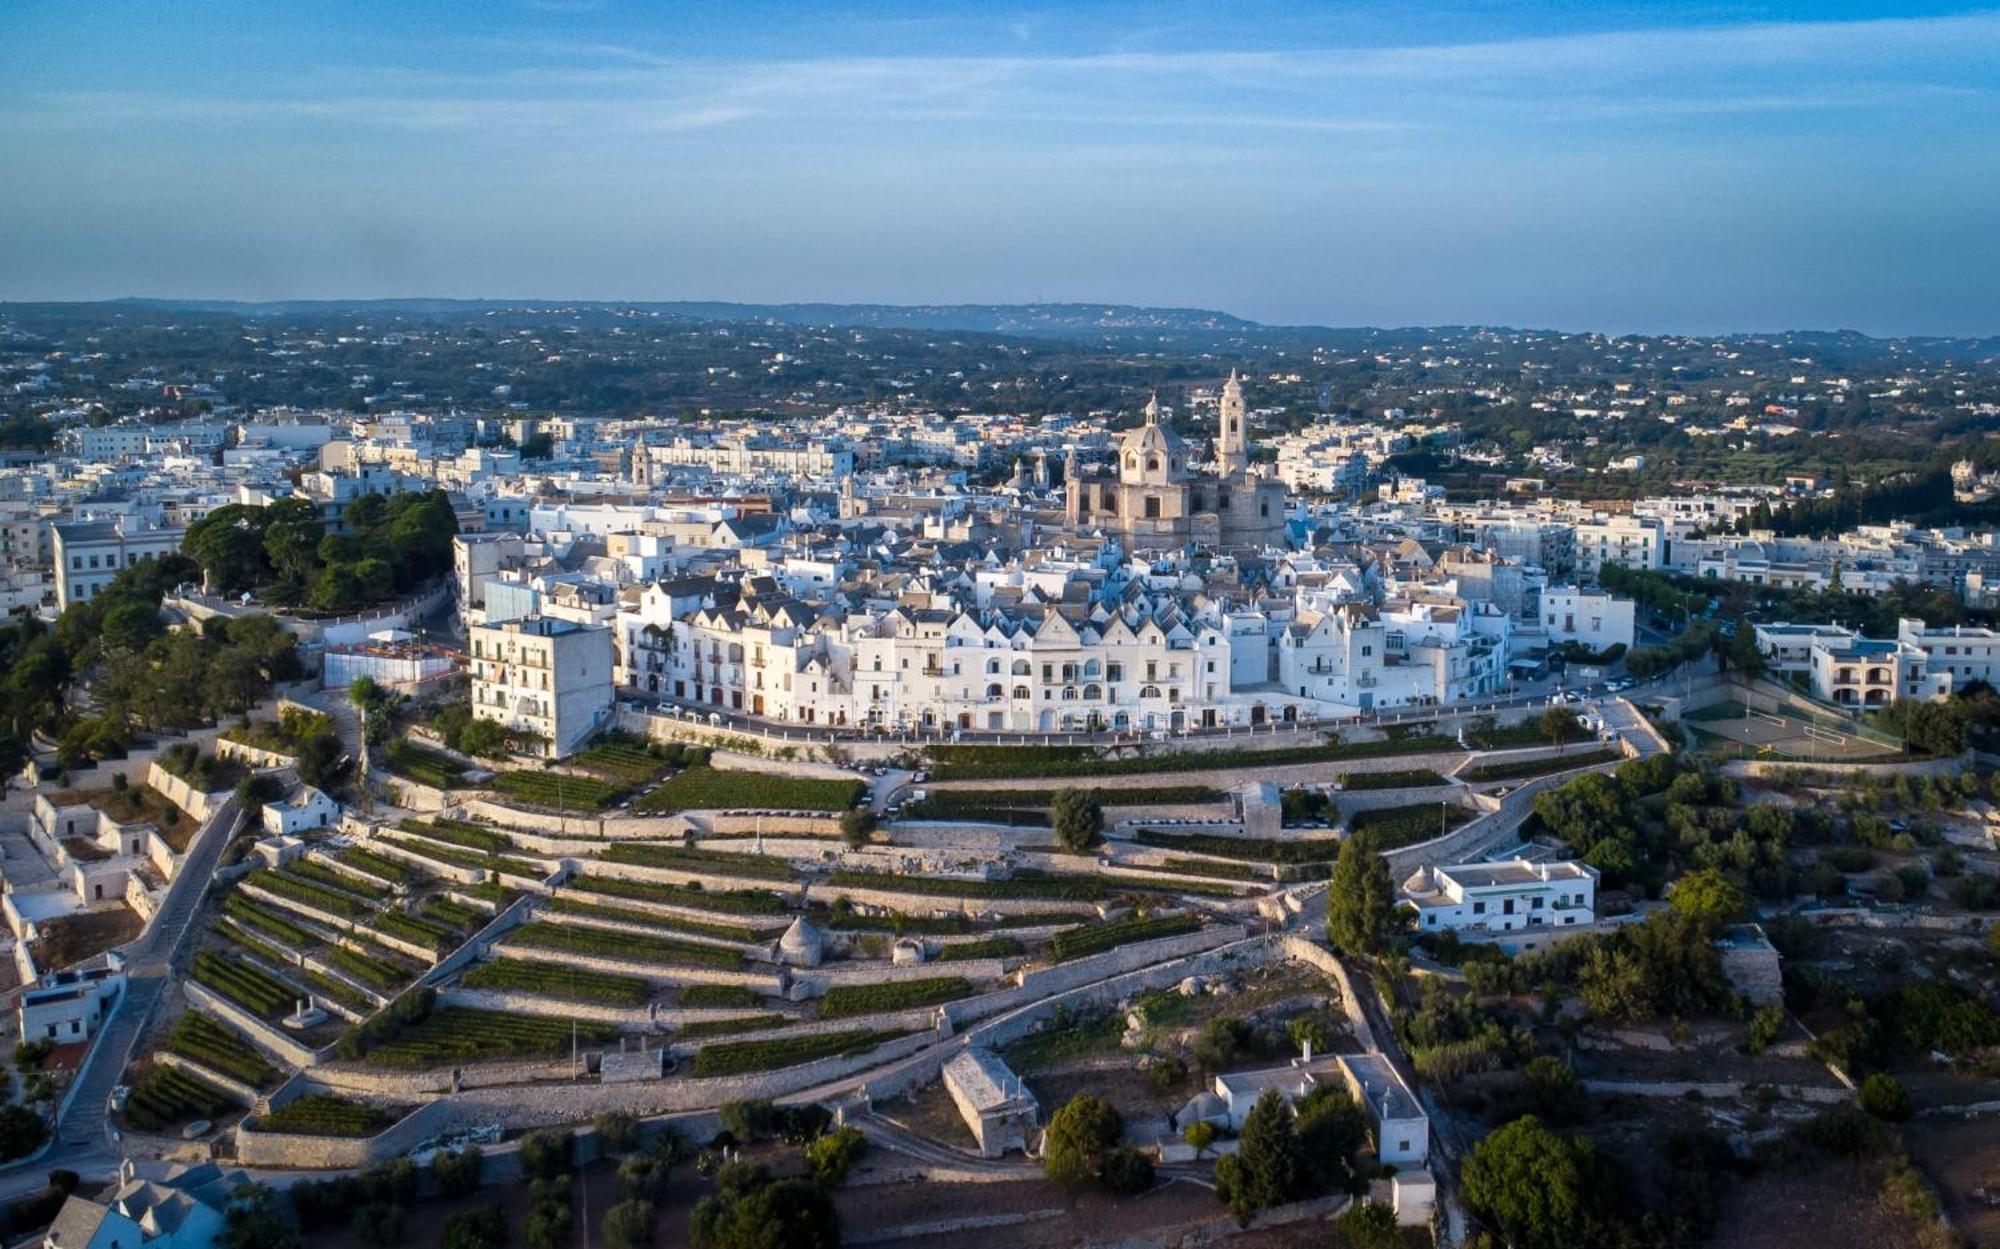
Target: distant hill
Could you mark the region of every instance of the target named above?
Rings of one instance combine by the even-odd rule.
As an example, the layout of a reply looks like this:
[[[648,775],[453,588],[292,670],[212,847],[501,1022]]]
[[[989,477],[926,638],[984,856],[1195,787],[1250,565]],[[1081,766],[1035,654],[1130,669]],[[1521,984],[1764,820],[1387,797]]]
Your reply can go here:
[[[235,301],[132,299],[109,302],[139,308],[263,317],[352,312],[427,316],[495,312],[639,311],[705,321],[935,330],[1070,338],[1117,334],[1215,335],[1252,333],[1268,327],[1216,310],[1104,304],[995,304],[905,305],[813,303],[758,304],[717,301],[606,301],[414,299],[243,302]]]

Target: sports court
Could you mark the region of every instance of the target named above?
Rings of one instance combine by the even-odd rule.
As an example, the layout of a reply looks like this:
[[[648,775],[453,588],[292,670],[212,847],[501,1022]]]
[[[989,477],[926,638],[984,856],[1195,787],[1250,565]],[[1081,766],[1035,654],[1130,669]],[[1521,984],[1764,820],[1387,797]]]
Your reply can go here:
[[[1790,704],[1773,702],[1770,710],[1760,710],[1732,700],[1685,712],[1683,718],[1701,746],[1748,759],[1764,758],[1809,761],[1861,761],[1894,757],[1902,751],[1882,734],[1834,714],[1806,710]]]

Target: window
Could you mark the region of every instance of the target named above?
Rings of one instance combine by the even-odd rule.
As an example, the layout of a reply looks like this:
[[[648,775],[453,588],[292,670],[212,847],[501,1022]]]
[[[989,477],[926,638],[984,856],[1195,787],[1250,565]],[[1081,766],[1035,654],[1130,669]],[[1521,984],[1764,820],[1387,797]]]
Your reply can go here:
[[[1473,915],[1484,915],[1486,911],[1486,903],[1483,901],[1475,901],[1473,905]]]
[[[1158,519],[1161,515],[1161,502],[1158,496],[1147,496],[1144,501],[1144,516],[1148,519]]]

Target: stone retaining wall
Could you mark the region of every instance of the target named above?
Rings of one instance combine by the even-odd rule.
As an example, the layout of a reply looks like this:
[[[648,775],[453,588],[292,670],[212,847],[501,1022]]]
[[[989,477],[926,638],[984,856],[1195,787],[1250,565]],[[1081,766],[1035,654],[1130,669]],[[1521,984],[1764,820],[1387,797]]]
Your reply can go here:
[[[197,789],[190,783],[164,769],[156,760],[147,764],[143,782],[199,821],[206,821],[212,813],[214,803],[207,792]]]
[[[236,1164],[251,1168],[297,1169],[357,1169],[401,1156],[426,1139],[438,1134],[454,1117],[449,1102],[432,1102],[419,1107],[378,1135],[370,1138],[343,1138],[294,1135],[256,1131],[246,1119],[236,1130]]]
[[[767,837],[789,835],[817,839],[837,839],[841,837],[839,816],[779,815],[758,815],[740,812],[719,811],[707,815],[701,820],[713,834],[754,834],[760,832]]]
[[[268,1057],[282,1064],[297,1068],[311,1067],[319,1062],[322,1055],[305,1043],[266,1023],[222,996],[191,980],[185,980],[180,986],[192,1004],[217,1016],[239,1032]]]
[[[257,769],[297,769],[298,757],[236,741],[224,736],[216,738],[214,752],[218,758],[231,759],[246,763]]]
[[[259,1092],[251,1086],[172,1051],[162,1048],[151,1054],[157,1064],[176,1069],[224,1092],[246,1107],[256,1106],[260,1098]]]
[[[525,946],[502,945],[499,950],[507,957],[642,978],[657,984],[722,984],[748,987],[768,996],[782,996],[776,972],[734,971],[702,966],[649,964],[599,956]]]

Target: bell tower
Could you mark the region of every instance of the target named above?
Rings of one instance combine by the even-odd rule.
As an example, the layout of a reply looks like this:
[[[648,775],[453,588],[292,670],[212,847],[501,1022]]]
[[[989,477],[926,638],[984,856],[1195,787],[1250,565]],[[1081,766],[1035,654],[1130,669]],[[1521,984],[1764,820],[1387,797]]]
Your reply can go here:
[[[1247,445],[1246,409],[1241,382],[1234,368],[1223,387],[1220,395],[1217,450],[1218,475],[1224,478],[1242,475],[1250,465]]]

